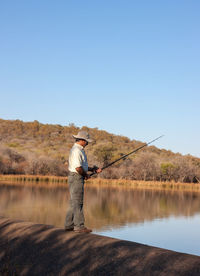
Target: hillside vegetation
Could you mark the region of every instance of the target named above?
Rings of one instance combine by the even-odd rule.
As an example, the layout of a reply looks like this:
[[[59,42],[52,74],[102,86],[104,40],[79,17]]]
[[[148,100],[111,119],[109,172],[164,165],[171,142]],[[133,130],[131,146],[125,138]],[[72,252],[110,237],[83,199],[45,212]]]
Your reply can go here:
[[[18,120],[6,120],[0,119],[0,174],[26,174],[55,175],[66,176],[68,172],[65,164],[68,159],[69,151],[74,142],[72,134],[76,134],[80,129],[73,124],[66,126],[46,124],[42,124],[37,121],[31,122],[25,122]],[[120,178],[138,180],[153,180],[191,182],[199,182],[200,176],[200,159],[189,155],[185,156],[168,151],[159,149],[154,146],[149,146],[140,151],[136,155],[132,155],[124,161],[122,161],[101,173],[99,177],[106,178]],[[143,143],[126,137],[112,134],[97,128],[89,128],[85,126],[80,128],[88,131],[94,140],[86,149],[90,166],[95,164],[99,166],[104,165],[142,145]]]

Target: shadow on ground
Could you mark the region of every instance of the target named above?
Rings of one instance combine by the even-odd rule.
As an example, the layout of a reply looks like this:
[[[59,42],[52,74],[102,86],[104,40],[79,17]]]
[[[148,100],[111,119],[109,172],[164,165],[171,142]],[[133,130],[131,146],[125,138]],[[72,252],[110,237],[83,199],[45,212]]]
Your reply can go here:
[[[75,234],[72,232],[66,232],[62,229],[56,228],[52,226],[12,220],[6,218],[0,217],[0,275],[35,275],[39,276],[64,275],[143,275],[188,275],[200,275],[200,257],[187,254],[184,254],[131,242],[119,240],[92,234]]]

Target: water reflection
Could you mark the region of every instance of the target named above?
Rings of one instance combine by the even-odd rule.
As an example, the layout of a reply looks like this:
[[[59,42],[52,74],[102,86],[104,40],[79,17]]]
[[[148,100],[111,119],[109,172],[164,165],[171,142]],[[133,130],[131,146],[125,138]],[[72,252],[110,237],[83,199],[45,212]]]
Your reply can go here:
[[[103,231],[132,223],[136,224],[154,220],[160,218],[166,218],[171,216],[180,217],[190,217],[200,213],[200,194],[189,192],[159,191],[147,190],[119,189],[87,187],[85,191],[85,214],[87,226],[92,228],[97,231]],[[69,193],[67,188],[42,188],[9,186],[0,184],[0,214],[7,217],[21,219],[40,223],[51,224],[59,227],[63,227],[66,210],[68,206]]]

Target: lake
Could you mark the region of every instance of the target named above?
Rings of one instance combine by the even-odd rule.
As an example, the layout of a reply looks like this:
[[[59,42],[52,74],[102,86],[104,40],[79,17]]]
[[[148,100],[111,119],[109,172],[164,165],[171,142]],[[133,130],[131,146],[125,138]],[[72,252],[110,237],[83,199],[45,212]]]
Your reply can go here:
[[[127,188],[117,188],[94,186],[86,186],[85,191],[85,197],[84,210],[86,222],[86,226],[91,227],[94,233],[111,237],[132,241],[191,254],[200,255],[200,237],[199,233],[200,225],[200,193],[193,192],[158,190],[151,190]],[[63,187],[47,188],[43,187],[7,185],[1,182],[0,187],[0,215],[7,217],[40,223],[53,225],[59,227],[63,227],[67,207],[68,207],[69,196],[68,187]]]

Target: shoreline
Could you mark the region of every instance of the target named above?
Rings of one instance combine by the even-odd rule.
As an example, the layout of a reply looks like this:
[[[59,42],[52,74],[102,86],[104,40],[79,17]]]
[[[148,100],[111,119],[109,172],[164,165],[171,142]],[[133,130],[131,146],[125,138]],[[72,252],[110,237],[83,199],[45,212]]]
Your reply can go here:
[[[117,179],[108,179],[94,178],[86,181],[85,184],[87,187],[91,186],[116,188],[145,189],[177,191],[200,192],[200,183],[185,183],[170,181],[172,182],[148,181],[135,180]],[[37,187],[45,186],[46,187],[67,187],[67,177],[59,176],[53,176],[31,175],[0,175],[0,184],[3,183],[9,185],[16,185],[20,186],[25,185],[29,185]]]

